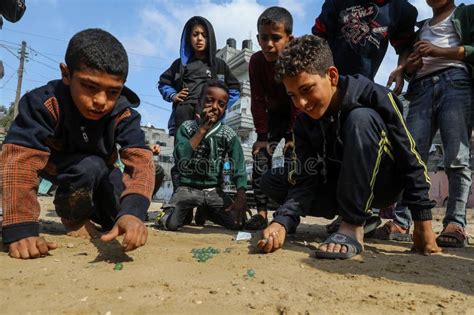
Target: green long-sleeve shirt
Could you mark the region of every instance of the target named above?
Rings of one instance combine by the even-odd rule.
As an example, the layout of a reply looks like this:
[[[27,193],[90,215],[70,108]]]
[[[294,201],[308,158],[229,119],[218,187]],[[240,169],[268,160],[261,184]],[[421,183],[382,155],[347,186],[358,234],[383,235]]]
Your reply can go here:
[[[228,156],[232,165],[233,171],[232,179],[237,189],[245,189],[247,182],[247,177],[245,169],[245,162],[240,141],[236,133],[229,127],[219,122],[208,131],[196,149],[194,151],[190,143],[190,140],[198,130],[199,126],[197,122],[192,119],[183,123],[179,128],[176,135],[176,143],[174,151],[174,156],[176,165],[180,174],[180,184],[200,189],[216,187],[222,185],[223,179],[223,168],[225,156]]]
[[[460,4],[455,10],[451,19],[455,29],[461,40],[461,45],[463,45],[465,49],[465,56],[463,60],[470,69],[471,76],[474,80],[474,5],[472,4],[468,5]]]

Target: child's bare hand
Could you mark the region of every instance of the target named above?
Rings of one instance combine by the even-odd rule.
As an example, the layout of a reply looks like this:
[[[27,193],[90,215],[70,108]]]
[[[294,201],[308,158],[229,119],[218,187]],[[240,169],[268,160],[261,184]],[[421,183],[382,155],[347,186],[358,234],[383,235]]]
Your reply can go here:
[[[112,229],[101,237],[101,240],[106,242],[111,241],[118,237],[120,235],[124,235],[122,243],[122,247],[124,251],[130,251],[142,246],[147,242],[147,236],[148,232],[146,227],[142,221],[138,218],[132,215],[122,215],[117,221]]]
[[[408,74],[413,74],[423,66],[423,63],[421,55],[417,52],[413,52],[415,53],[411,53],[408,57],[405,64],[405,72]]]
[[[15,242],[9,244],[9,253],[10,257],[21,259],[27,259],[36,258],[44,256],[48,254],[49,250],[53,250],[57,248],[56,243],[47,241],[42,237],[36,236],[28,237]]]
[[[254,156],[258,154],[261,150],[267,150],[268,153],[269,151],[269,142],[267,141],[256,141],[253,145],[252,149],[252,153]]]
[[[154,156],[155,155],[159,155],[161,151],[161,146],[158,144],[152,144],[154,145],[150,145],[150,148]]]
[[[390,73],[386,86],[390,89],[394,82],[395,84],[395,88],[394,86],[393,92],[395,95],[399,95],[402,91],[404,84],[404,76],[403,78],[404,67],[402,66],[398,66],[397,68]]]
[[[415,48],[418,53],[423,57],[429,57],[427,56],[434,57],[441,57],[442,55],[442,48],[432,44],[432,43],[428,41],[423,40],[416,43],[415,44]]]
[[[415,221],[414,226],[412,251],[420,252],[425,255],[429,255],[433,253],[438,253],[443,250],[437,245],[436,241],[436,237],[432,229],[432,225],[431,221]]]
[[[294,149],[294,145],[293,141],[287,141],[284,146],[283,150],[283,154],[286,154],[288,150],[293,151]]]
[[[174,103],[179,102],[183,102],[185,100],[189,93],[189,89],[186,87],[185,87],[173,96],[173,101]]]
[[[262,252],[266,253],[273,252],[279,249],[283,246],[285,240],[286,234],[286,230],[283,225],[278,223],[274,222],[262,231],[262,239],[258,241],[257,246]]]

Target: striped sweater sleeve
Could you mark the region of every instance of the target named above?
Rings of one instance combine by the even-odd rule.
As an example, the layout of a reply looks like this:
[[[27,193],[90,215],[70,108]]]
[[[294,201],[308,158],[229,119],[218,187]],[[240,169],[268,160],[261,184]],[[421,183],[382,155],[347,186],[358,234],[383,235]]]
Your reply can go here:
[[[15,119],[9,130],[0,154],[0,182],[2,197],[2,207],[4,212],[3,233],[3,242],[7,244],[28,237],[39,235],[39,227],[38,220],[40,212],[40,207],[36,197],[39,180],[38,173],[45,168],[49,158],[49,150],[45,143],[46,139],[53,134],[55,125],[59,116],[59,109],[57,101],[54,97],[47,98],[45,102],[42,96],[46,94],[41,89],[41,93],[33,91],[22,97],[19,106],[19,114]]]
[[[0,156],[0,181],[2,185],[1,190],[3,198],[2,205],[4,213],[3,232],[3,242],[7,244],[28,237],[39,235],[39,227],[38,220],[40,212],[40,206],[36,197],[39,179],[38,172],[44,168],[48,160],[49,154],[48,152],[33,149],[13,144],[5,144],[2,149]]]

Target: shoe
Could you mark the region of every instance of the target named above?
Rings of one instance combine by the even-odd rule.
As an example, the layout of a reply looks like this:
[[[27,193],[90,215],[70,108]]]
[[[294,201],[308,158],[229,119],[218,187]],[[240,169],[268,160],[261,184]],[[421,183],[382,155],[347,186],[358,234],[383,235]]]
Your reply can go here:
[[[166,209],[159,213],[155,219],[155,223],[157,227],[164,230],[168,230],[168,229],[166,224],[171,214],[171,209]]]
[[[404,242],[412,242],[412,236],[409,232],[409,228],[404,228],[392,221],[388,221],[381,227],[376,229],[373,238],[383,240],[392,240]]]
[[[268,219],[267,219],[263,217],[259,214],[254,214],[249,220],[245,222],[244,227],[244,229],[249,230],[261,230],[267,227],[268,225]]]

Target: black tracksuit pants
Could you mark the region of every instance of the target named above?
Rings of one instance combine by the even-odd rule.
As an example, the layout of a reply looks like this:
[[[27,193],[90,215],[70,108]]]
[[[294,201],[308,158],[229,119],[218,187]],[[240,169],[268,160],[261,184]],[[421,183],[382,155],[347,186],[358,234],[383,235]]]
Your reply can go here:
[[[306,195],[308,199],[303,203],[312,205],[310,209],[302,209],[303,213],[307,215],[330,218],[337,214],[341,215],[344,221],[353,224],[363,224],[371,215],[371,207],[381,208],[392,204],[400,198],[404,185],[402,175],[398,169],[390,145],[387,141],[387,129],[384,122],[377,112],[368,108],[358,108],[351,111],[343,123],[340,130],[343,146],[339,162],[340,167],[334,173],[328,172],[326,183],[313,185]],[[287,172],[276,170],[265,173],[261,180],[261,187],[266,195],[280,204],[284,203],[290,188],[287,178]],[[283,210],[284,206],[275,213],[274,217],[278,215],[278,211]],[[291,199],[291,191],[287,197]]]

